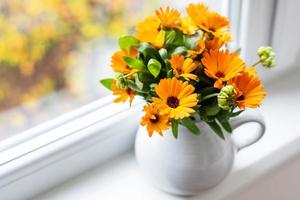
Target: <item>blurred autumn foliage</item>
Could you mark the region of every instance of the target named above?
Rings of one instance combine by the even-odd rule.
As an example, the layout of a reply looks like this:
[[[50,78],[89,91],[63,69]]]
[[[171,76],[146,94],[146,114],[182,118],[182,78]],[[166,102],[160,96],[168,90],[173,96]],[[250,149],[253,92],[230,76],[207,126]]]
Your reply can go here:
[[[130,15],[133,13],[129,11],[135,9],[136,3],[131,0],[34,0],[1,0],[0,5],[0,111],[13,107],[22,103],[32,101],[42,96],[49,94],[54,91],[66,87],[66,64],[71,51],[81,42],[89,40],[101,36],[108,36],[119,35],[128,31],[132,24]]]

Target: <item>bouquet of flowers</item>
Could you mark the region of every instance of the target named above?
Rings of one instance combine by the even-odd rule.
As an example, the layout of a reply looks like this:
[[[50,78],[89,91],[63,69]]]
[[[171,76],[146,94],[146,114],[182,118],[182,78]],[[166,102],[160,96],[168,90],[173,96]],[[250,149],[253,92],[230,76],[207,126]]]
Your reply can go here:
[[[232,39],[229,30],[229,20],[218,13],[210,10],[203,4],[191,4],[186,8],[187,16],[182,17],[178,10],[169,8],[156,10],[155,15],[146,18],[136,25],[136,34],[124,36],[119,39],[120,50],[114,53],[111,59],[111,67],[118,75],[113,79],[104,79],[100,81],[104,86],[112,90],[114,95],[118,96],[113,102],[124,102],[129,100],[130,104],[136,95],[143,97],[147,103],[144,107],[145,114],[142,118],[141,125],[145,126],[151,138],[154,131],[161,135],[165,130],[172,128],[173,137],[178,138],[178,124],[185,126],[192,134],[200,134],[200,129],[195,123],[200,120],[206,122],[218,136],[224,139],[223,129],[229,133],[233,132],[228,119],[238,115],[246,108],[256,108],[260,105],[266,94],[256,71],[255,66],[259,64],[269,68],[274,66],[275,55],[270,47],[261,47],[258,51],[259,60],[254,64],[247,67],[244,61],[239,56],[239,50],[231,52],[227,47],[227,43]]]

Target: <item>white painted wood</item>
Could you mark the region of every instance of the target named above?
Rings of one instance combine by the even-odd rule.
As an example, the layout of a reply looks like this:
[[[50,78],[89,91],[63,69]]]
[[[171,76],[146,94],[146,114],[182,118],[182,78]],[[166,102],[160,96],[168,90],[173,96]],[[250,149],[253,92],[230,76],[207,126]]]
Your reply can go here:
[[[0,156],[1,163],[0,168],[0,196],[6,200],[15,199],[27,199],[68,179],[81,173],[86,170],[119,154],[129,149],[133,145],[134,137],[142,109],[140,102],[137,100],[129,110],[129,104],[110,104],[82,116],[74,119],[58,127],[45,132],[42,134],[14,147],[2,152]],[[34,185],[29,183],[39,183]]]
[[[273,33],[272,44],[274,50],[277,54],[277,67],[273,68],[272,71],[264,70],[263,76],[270,76],[274,79],[281,76],[284,72],[293,73],[299,71],[300,64],[300,41],[299,37],[300,33],[300,17],[299,13],[300,9],[300,1],[292,0],[278,0],[278,4],[277,7]]]
[[[269,45],[272,34],[272,24],[273,18],[274,8],[276,1],[274,0],[263,0],[265,1],[257,0],[242,0],[241,17],[239,44],[242,49],[241,56],[245,58],[246,62],[248,65],[252,64],[256,62],[258,58],[256,54],[257,49],[261,46]]]

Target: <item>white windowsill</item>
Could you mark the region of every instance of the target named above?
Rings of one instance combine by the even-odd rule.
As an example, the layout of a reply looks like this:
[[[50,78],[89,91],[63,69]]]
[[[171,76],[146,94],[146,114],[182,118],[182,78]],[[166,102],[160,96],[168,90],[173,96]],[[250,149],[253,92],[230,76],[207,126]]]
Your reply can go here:
[[[282,174],[282,170],[286,169],[295,164],[296,158],[300,156],[300,126],[296,126],[300,119],[299,109],[297,107],[300,101],[300,88],[293,88],[293,91],[287,89],[291,80],[287,82],[282,81],[272,84],[272,88],[276,88],[276,93],[269,89],[269,94],[261,110],[266,119],[267,129],[265,136],[257,143],[250,147],[243,150],[237,154],[235,162],[232,171],[223,182],[213,189],[206,191],[193,198],[201,200],[234,199],[240,199],[241,192],[246,195],[248,190],[250,189],[257,192],[248,193],[248,198],[244,194],[243,199],[250,199],[258,195],[261,197],[264,195],[273,199],[295,199],[299,199],[300,193],[293,183],[293,179],[300,179],[300,173],[286,174],[280,179],[275,175]],[[66,200],[81,199],[87,199],[91,200],[100,198],[108,200],[113,199],[159,199],[170,200],[183,198],[173,196],[160,191],[150,185],[140,172],[136,163],[132,151],[108,163],[97,167],[37,197],[36,200],[49,200],[62,199]],[[297,82],[297,76],[295,76],[293,81]],[[269,191],[263,189],[269,187]]]

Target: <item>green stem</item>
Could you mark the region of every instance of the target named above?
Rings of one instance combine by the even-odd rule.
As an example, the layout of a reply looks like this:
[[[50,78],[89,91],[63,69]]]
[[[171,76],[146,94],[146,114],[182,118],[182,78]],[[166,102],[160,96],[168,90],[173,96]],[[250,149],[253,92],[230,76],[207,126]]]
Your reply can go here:
[[[214,93],[203,97],[202,100],[203,101],[204,101],[211,98],[216,97],[220,94],[218,93]]]
[[[133,72],[127,74],[121,77],[124,78],[125,78],[134,74],[138,72],[135,72],[137,71]]]
[[[257,62],[252,65],[253,66],[255,67],[257,65],[262,61],[258,60]]]

